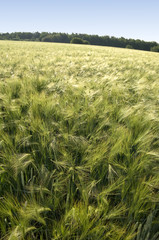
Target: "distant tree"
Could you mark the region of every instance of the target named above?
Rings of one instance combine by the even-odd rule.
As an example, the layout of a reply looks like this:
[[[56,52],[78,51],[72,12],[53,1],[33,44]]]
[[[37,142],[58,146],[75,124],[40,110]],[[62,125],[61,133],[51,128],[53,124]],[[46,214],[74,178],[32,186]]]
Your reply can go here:
[[[72,38],[72,40],[70,42],[70,43],[75,44],[84,44],[83,39],[76,37]]]
[[[133,49],[133,46],[129,44],[127,44],[126,47],[128,49]]]
[[[64,33],[60,33],[60,39],[59,37],[60,41],[60,42],[65,43],[70,43],[69,37],[68,34]]]
[[[42,41],[42,39],[49,35],[51,35],[47,32],[44,32],[40,33],[40,35],[39,40]]]
[[[107,36],[107,35],[103,36],[93,35],[84,34],[70,33],[72,34],[63,33],[51,32],[53,33],[47,32],[40,32],[42,33],[36,32],[32,32],[34,33],[28,32],[14,32],[10,33],[0,33],[0,40],[3,40],[32,41],[55,42],[62,43],[66,43],[87,44],[103,46],[108,46],[124,48],[136,49],[148,51],[152,51],[159,52],[158,47],[159,49],[159,44],[156,42],[146,42],[142,40],[136,39],[126,39],[122,37],[119,38]]]
[[[47,35],[40,40],[43,42],[53,42],[52,35]]]
[[[33,35],[32,39],[35,41],[38,41],[40,36],[40,33],[38,32],[34,32]]]
[[[159,52],[159,45],[157,46],[151,47],[151,49],[150,50],[154,52]]]
[[[83,44],[90,44],[89,41],[85,40],[83,40]]]

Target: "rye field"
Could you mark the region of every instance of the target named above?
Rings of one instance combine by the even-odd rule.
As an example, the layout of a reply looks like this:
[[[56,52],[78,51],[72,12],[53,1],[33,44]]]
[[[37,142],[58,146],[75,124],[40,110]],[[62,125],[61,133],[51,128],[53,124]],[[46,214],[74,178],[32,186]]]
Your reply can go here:
[[[159,240],[159,54],[155,53],[140,51],[107,47],[88,46],[65,44],[0,41],[0,239],[7,240],[128,240]]]

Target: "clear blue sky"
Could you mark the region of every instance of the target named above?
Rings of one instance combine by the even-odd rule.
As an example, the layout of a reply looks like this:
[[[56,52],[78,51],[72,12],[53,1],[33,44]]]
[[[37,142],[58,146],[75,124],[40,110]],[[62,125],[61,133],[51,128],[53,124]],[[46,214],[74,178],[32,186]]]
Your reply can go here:
[[[12,32],[21,31],[25,32],[28,31],[32,32],[39,31],[39,32],[46,31],[50,32],[83,33],[114,36],[117,37],[121,37],[147,40],[159,42],[159,33],[158,29],[159,21],[159,0],[0,0],[0,32]]]

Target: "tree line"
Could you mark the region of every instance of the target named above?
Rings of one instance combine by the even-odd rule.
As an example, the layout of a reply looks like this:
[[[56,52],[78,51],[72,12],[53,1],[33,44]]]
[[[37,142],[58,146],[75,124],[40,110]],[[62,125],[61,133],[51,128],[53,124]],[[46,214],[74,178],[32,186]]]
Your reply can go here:
[[[153,41],[145,41],[137,39],[127,39],[123,37],[117,38],[118,37],[108,36],[103,36],[84,34],[80,34],[74,33],[70,34],[66,33],[59,33],[55,32],[51,33],[47,32],[18,32],[14,32],[12,33],[0,33],[0,40],[6,40],[27,41],[36,41],[47,42],[68,43],[73,43],[86,44],[103,46],[107,46],[123,48],[128,48],[140,50],[150,51],[154,51],[159,52],[159,45],[157,42]]]

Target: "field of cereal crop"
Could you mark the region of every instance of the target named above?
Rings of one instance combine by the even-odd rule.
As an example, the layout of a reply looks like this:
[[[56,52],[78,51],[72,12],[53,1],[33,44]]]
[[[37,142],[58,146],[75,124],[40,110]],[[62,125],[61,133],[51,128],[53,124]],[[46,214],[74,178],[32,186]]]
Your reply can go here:
[[[0,239],[19,240],[46,239],[61,240],[159,240],[159,106],[159,54],[148,52],[115,48],[65,44],[0,41]]]

